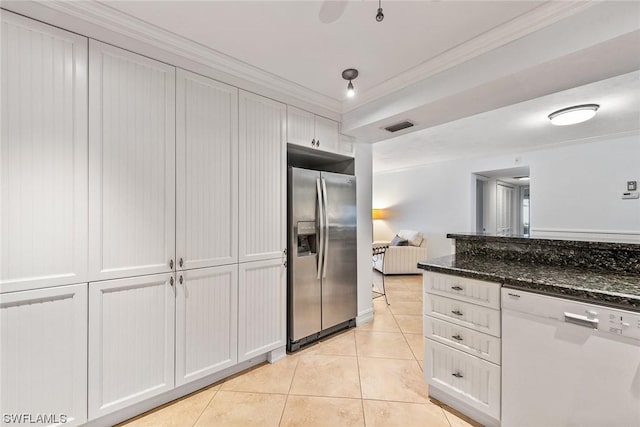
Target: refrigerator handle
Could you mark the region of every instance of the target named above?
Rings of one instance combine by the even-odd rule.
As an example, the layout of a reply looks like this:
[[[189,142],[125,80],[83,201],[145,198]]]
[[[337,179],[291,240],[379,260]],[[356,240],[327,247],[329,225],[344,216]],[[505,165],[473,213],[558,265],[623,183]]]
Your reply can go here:
[[[324,250],[324,219],[323,212],[322,195],[322,191],[320,182],[320,178],[317,178],[316,183],[317,189],[318,215],[320,224],[319,225],[320,236],[319,237],[319,248],[317,251],[318,260],[317,271],[317,279],[320,279],[322,270]]]
[[[325,227],[324,239],[325,239],[324,245],[323,262],[323,270],[322,277],[324,278],[326,277],[328,256],[327,256],[329,248],[329,225],[328,212],[327,195],[326,182],[324,178],[322,178],[323,200],[323,209],[325,217],[324,223]]]

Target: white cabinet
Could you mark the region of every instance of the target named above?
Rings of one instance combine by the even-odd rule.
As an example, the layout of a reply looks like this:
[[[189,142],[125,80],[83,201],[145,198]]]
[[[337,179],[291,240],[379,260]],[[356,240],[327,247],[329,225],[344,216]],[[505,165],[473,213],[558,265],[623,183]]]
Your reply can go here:
[[[65,415],[66,425],[79,425],[87,421],[87,284],[80,284],[4,294],[0,295],[0,391],[0,405],[3,415],[29,414],[35,418],[39,414],[53,414],[58,417],[48,424],[64,423],[59,414]]]
[[[430,395],[446,404],[487,425],[499,425],[501,397],[501,351],[500,284],[456,276],[425,271],[423,275],[424,299],[424,316],[423,329],[425,352],[424,376],[429,385]]]
[[[177,138],[176,161],[177,165],[176,246],[177,269],[185,269],[207,267],[237,262],[238,202],[238,89],[183,70],[177,70],[176,129]]]
[[[238,327],[238,363],[286,345],[286,269],[283,258],[239,264]]]
[[[178,273],[178,284],[176,290],[176,387],[237,364],[238,280],[238,265],[234,264],[225,266],[184,271]]]
[[[99,282],[89,284],[89,379],[88,402],[89,418],[93,419],[170,390],[174,388],[174,371],[175,281],[172,273],[161,274]]]
[[[0,293],[82,282],[87,280],[87,140],[87,39],[71,33],[2,10],[2,61],[1,111],[2,135],[0,142],[0,264]]]
[[[277,258],[281,258],[286,245],[286,150],[285,137],[286,105],[241,90],[239,96],[239,262],[243,262]]]
[[[430,377],[430,387],[436,386],[447,391],[468,405],[496,419],[500,419],[500,395],[501,371],[499,366],[481,359],[453,349],[445,345],[427,339],[425,358],[425,376]]]
[[[175,255],[175,67],[92,40],[89,47],[89,149],[89,273],[90,281],[171,271],[170,265]]]
[[[291,106],[287,106],[287,142],[294,144],[331,152],[339,152],[339,130],[338,122],[307,112]]]

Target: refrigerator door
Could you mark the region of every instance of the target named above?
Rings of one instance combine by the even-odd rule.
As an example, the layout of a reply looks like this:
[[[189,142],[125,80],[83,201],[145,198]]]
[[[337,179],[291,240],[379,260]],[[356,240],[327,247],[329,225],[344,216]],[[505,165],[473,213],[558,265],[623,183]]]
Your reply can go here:
[[[326,329],[348,320],[355,318],[357,314],[357,258],[356,245],[357,241],[356,228],[356,180],[354,176],[323,172],[321,174],[327,226],[325,233],[324,258],[322,268],[322,329]]]
[[[318,191],[320,180],[320,172],[305,169],[289,168],[289,196],[288,205],[289,219],[288,223],[289,247],[288,316],[289,340],[295,341],[321,331],[321,274],[318,267],[321,260],[320,229],[321,211],[317,201],[322,199]],[[322,216],[322,225],[324,225],[324,216]]]

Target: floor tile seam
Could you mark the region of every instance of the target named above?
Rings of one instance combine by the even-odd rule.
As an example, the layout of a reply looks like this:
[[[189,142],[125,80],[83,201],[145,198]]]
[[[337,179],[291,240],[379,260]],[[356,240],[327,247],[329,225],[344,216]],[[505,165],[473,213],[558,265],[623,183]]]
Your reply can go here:
[[[196,425],[204,413],[209,407],[214,398],[218,393],[221,389],[222,388],[218,388],[217,391],[216,389],[207,403],[203,408],[196,419],[192,425],[192,427]]]
[[[352,400],[362,399],[362,397],[345,396],[327,395],[318,395],[310,394],[298,393],[294,392],[289,394],[286,396],[303,397],[314,397],[325,398],[346,399],[354,399]]]
[[[295,361],[295,365],[289,386],[287,393],[287,397],[290,394],[293,382],[295,378],[300,361],[299,358],[301,356],[297,357]]]
[[[271,395],[275,395],[286,396],[289,394],[287,393],[269,392],[255,391],[251,391],[231,390],[217,390],[216,395],[220,393],[220,392],[229,393],[239,393],[250,394]]]
[[[406,334],[409,332],[406,332],[400,328],[399,328],[404,338],[406,343],[409,347],[410,350],[414,357],[414,360],[418,361],[417,357],[410,345],[406,336]],[[397,319],[395,318],[395,314],[392,314],[396,322],[397,324]],[[420,366],[418,363],[418,367],[420,368]],[[414,334],[417,335],[421,335],[419,334]]]
[[[429,401],[425,402],[414,402],[398,400],[390,400],[371,398],[364,398],[361,400],[366,401],[384,402],[399,403],[403,403],[419,405],[426,405],[437,406],[441,408],[442,410],[441,406],[436,404]]]
[[[415,356],[411,352],[411,357],[398,357],[382,356],[370,355],[372,354],[359,356],[360,357],[375,359],[382,359],[389,360],[402,361],[411,360],[411,361],[415,360]]]
[[[284,415],[289,399],[289,394],[286,395],[285,403],[283,406],[282,410],[278,424],[278,426],[281,426],[283,421]]]

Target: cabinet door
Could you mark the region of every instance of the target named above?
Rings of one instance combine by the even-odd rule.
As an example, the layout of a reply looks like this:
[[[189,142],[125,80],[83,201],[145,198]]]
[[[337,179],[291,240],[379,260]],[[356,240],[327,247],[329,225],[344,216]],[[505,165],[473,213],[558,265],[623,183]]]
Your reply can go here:
[[[90,44],[89,156],[90,280],[98,280],[170,271],[170,262],[175,255],[175,69],[165,64],[92,40]]]
[[[86,281],[87,247],[87,39],[65,31],[27,19],[2,10],[1,87],[1,111],[2,133],[0,141],[0,262],[0,292],[17,291]]]
[[[338,152],[339,137],[338,128],[338,123],[334,121],[319,116],[315,116],[315,129],[316,147],[321,150],[333,152]]]
[[[426,338],[425,343],[424,364],[424,376],[430,387],[438,388],[459,400],[484,413],[496,419],[500,419],[500,398],[501,370],[499,366],[467,354]]]
[[[239,262],[278,258],[282,258],[286,242],[286,166],[285,122],[286,110],[285,105],[251,93],[240,91],[239,161]]]
[[[237,325],[238,265],[234,264],[225,266],[178,272],[178,283],[176,291],[176,387],[206,376],[237,364]]]
[[[93,419],[126,407],[172,389],[174,385],[174,336],[175,302],[173,273],[154,275],[99,282],[89,284],[89,387],[88,398],[89,418]]]
[[[177,79],[177,197],[177,240],[176,253],[179,269],[207,267],[237,262],[238,186],[238,89],[183,70],[178,70]]]
[[[0,390],[0,405],[3,414],[29,414],[33,417],[39,414],[53,414],[57,417],[50,424],[79,425],[87,421],[87,284],[80,284],[5,294],[0,295]],[[66,422],[60,415],[65,415]]]
[[[239,264],[239,288],[238,303],[239,317],[238,332],[238,363],[286,345],[286,269],[283,258]]]
[[[287,142],[308,147],[315,148],[315,141],[314,114],[301,110],[291,106],[287,106]]]

